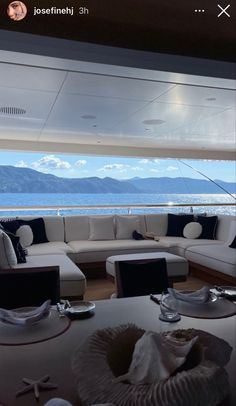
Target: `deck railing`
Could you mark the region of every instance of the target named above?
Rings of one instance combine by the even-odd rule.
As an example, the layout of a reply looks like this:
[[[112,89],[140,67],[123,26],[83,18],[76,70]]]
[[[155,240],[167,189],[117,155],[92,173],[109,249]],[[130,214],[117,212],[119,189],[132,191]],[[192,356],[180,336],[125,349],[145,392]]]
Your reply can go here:
[[[4,216],[7,215],[13,215],[19,213],[26,215],[38,215],[41,211],[45,215],[55,215],[88,214],[107,214],[111,213],[124,214],[146,213],[167,212],[178,212],[182,207],[186,211],[193,213],[200,208],[203,211],[215,212],[225,214],[235,214],[236,210],[235,203],[181,203],[167,202],[169,203],[151,204],[129,204],[111,205],[113,204],[105,205],[66,205],[34,206],[0,206],[0,215]]]

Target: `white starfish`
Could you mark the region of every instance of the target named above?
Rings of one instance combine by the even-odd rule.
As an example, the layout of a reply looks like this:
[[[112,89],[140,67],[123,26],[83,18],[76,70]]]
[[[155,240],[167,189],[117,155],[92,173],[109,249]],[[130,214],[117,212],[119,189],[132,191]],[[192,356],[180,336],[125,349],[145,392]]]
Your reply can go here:
[[[29,378],[23,378],[22,380],[27,386],[16,393],[16,396],[19,396],[32,390],[34,391],[34,392],[35,397],[38,401],[39,397],[40,388],[41,390],[46,389],[55,389],[59,386],[57,384],[51,383],[47,383],[47,382],[50,378],[50,376],[49,375],[45,375],[45,376],[37,380],[33,380]]]

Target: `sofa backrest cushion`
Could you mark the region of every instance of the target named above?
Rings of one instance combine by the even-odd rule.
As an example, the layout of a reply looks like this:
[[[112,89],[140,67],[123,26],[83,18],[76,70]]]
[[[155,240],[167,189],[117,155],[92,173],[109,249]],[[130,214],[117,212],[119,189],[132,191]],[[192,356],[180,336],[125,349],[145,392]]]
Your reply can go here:
[[[236,233],[236,220],[232,220],[230,224],[228,236],[228,238],[226,242],[226,244],[230,246],[233,241],[234,241]]]
[[[233,234],[234,226],[236,223],[236,218],[235,216],[227,215],[218,215],[218,224],[216,234],[216,239],[230,243],[228,245],[232,242],[233,238]],[[232,223],[232,227],[231,229],[231,225]],[[230,240],[231,238],[231,242]]]
[[[138,216],[130,215],[117,215],[116,218],[116,239],[132,239],[133,237],[133,233],[135,230],[140,233],[140,220]]]
[[[90,216],[83,215],[79,215],[77,216],[68,216],[64,217],[65,231],[65,241],[67,242],[81,240],[88,240],[90,231],[89,224],[89,218]]]
[[[63,217],[59,216],[43,216],[47,240],[50,242],[59,241],[64,241],[64,221]],[[38,218],[39,217],[27,216],[24,216],[19,218],[25,220],[30,220]]]
[[[145,215],[146,229],[147,232],[151,232],[155,234],[153,235],[160,236],[165,236],[167,231],[168,221],[167,214],[163,214],[149,214]]]
[[[114,227],[114,218],[115,217],[111,216],[102,217],[104,216],[100,216],[96,217],[90,217],[89,220],[90,232],[89,236],[89,240],[112,240],[115,238]]]
[[[0,269],[3,269],[12,268],[17,265],[17,258],[11,241],[9,237],[4,231],[0,230]]]

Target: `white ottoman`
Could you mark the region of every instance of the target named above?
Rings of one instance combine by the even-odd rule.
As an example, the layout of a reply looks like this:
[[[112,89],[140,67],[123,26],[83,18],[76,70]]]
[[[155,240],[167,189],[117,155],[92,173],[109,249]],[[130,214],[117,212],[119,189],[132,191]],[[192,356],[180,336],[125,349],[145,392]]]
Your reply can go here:
[[[188,274],[188,262],[185,258],[172,254],[165,252],[155,252],[151,253],[132,254],[112,256],[107,258],[106,263],[106,271],[108,276],[115,278],[115,262],[134,260],[145,260],[152,259],[165,258],[167,263],[167,269],[168,277],[172,283],[173,282],[185,281]]]

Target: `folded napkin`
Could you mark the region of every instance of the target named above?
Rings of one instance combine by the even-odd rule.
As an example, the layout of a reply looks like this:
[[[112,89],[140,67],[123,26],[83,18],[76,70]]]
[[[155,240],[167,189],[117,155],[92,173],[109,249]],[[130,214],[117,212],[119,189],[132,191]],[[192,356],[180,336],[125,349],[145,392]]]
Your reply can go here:
[[[179,300],[189,302],[191,303],[202,304],[208,301],[209,297],[210,289],[208,286],[204,286],[199,290],[193,292],[187,293],[182,293],[177,291],[177,290],[170,288],[168,288],[168,292],[175,298]]]
[[[51,302],[50,300],[46,300],[41,306],[29,311],[24,312],[9,310],[1,308],[0,309],[0,321],[6,322],[11,324],[20,325],[29,325],[34,323],[44,318],[49,314]]]
[[[136,342],[130,366],[128,373],[116,378],[114,382],[127,381],[133,384],[150,384],[154,382],[156,383],[170,377],[176,369],[180,367],[185,361],[187,355],[198,338],[197,336],[190,340],[178,340],[169,334],[165,336],[161,334],[150,331],[143,334],[143,336]]]

